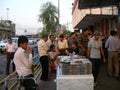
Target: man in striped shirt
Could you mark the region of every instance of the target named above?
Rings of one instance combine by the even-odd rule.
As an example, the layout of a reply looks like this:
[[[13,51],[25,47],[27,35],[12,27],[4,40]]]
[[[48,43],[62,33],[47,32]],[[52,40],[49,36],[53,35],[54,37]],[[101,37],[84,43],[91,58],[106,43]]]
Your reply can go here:
[[[89,34],[89,30],[87,29],[85,29],[83,35],[82,35],[80,39],[79,37],[79,45],[83,52],[86,57],[87,55],[87,48],[89,40],[89,36],[88,38]]]
[[[48,53],[49,47],[48,47],[46,42],[48,39],[48,35],[42,35],[42,39],[40,39],[40,41],[38,43],[38,51],[40,58],[40,60],[39,58],[42,68],[42,74],[40,78],[42,80],[47,81],[48,80],[49,70],[49,66]]]

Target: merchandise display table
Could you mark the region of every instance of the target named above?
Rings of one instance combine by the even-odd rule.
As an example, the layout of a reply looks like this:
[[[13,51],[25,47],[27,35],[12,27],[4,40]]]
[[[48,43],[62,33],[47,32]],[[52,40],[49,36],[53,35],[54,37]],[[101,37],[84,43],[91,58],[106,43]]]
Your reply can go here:
[[[71,66],[67,65],[69,66],[62,64],[64,65],[60,64],[59,65],[57,69],[57,74],[56,78],[57,82],[56,84],[57,86],[57,90],[93,90],[94,86],[94,80],[93,75],[89,72],[91,71],[91,68],[90,65],[86,64],[88,65],[83,65],[82,67],[81,64],[76,66]],[[87,70],[87,73],[86,70],[87,69],[90,69],[90,70]],[[86,66],[88,67],[86,68],[85,66]],[[78,69],[80,70],[75,70]],[[79,73],[77,72],[80,71]]]

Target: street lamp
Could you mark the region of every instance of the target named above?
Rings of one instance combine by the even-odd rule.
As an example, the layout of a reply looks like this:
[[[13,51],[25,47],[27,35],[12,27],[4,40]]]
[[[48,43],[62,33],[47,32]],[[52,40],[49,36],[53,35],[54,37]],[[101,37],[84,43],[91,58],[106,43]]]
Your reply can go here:
[[[8,14],[9,16],[9,10],[11,9],[7,8],[6,7],[7,13],[7,21],[9,19]]]
[[[59,3],[60,5],[59,0],[58,1],[58,23],[59,25],[59,21],[60,11],[59,13],[60,9],[59,11],[60,7]]]

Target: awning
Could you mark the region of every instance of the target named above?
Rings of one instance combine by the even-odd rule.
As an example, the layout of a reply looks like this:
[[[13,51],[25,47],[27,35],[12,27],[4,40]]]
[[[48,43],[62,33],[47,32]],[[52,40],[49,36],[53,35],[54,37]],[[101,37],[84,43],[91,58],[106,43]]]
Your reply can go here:
[[[101,22],[101,20],[105,19],[109,19],[117,17],[117,15],[96,15],[92,14],[91,16],[91,14],[87,14],[74,28],[84,29],[85,28],[90,27],[88,26],[93,25],[97,22]]]

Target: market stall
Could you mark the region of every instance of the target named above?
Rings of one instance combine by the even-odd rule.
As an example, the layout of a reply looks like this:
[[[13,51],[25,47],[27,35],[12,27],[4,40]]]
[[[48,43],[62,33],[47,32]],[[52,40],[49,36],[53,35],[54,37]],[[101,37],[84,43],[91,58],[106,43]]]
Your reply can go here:
[[[75,56],[70,57],[72,56],[60,56],[58,57],[60,61],[60,64],[58,65],[57,74],[57,90],[93,90],[93,86],[94,80],[92,74],[92,66],[90,61],[84,57],[73,55]]]

